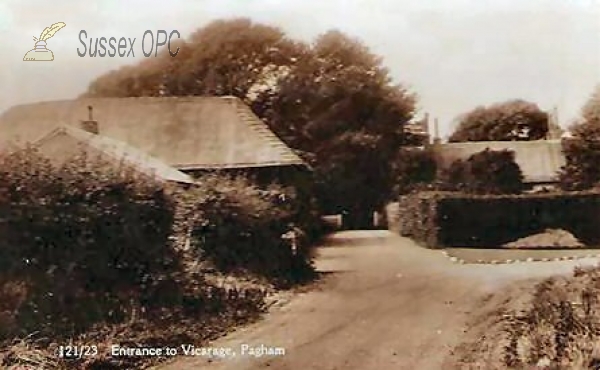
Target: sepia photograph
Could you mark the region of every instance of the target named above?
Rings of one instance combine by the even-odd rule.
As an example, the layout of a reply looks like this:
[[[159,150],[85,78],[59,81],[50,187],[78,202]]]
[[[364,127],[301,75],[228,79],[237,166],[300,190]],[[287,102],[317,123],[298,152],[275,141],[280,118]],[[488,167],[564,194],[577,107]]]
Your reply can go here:
[[[528,370],[600,370],[600,2],[596,0],[304,0],[0,0],[0,369],[13,370]]]

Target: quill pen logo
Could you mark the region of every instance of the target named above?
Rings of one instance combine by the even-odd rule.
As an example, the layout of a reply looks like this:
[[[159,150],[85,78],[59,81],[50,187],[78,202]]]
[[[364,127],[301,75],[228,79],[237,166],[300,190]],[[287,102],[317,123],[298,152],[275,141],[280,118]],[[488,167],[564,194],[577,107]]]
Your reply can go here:
[[[54,34],[67,25],[63,22],[57,22],[50,26],[45,28],[42,32],[39,38],[33,37],[34,41],[36,41],[34,49],[31,50],[26,53],[22,61],[53,61],[54,57],[53,52],[46,47],[47,43],[47,40],[54,36]]]

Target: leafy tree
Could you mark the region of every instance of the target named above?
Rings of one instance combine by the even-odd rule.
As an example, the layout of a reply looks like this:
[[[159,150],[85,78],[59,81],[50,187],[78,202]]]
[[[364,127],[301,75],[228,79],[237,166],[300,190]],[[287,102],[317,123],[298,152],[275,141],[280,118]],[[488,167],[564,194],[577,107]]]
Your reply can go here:
[[[515,156],[514,152],[507,150],[495,151],[487,149],[483,151],[472,155],[465,160],[458,160],[454,162],[446,172],[444,182],[446,187],[450,190],[464,191],[469,193],[484,194],[511,194],[520,193],[523,189],[523,175],[518,165],[515,161]]]
[[[585,104],[582,109],[581,115],[584,122],[591,123],[600,123],[600,85],[595,88],[594,91]]]
[[[449,139],[450,142],[478,141],[501,141],[524,140],[536,140],[544,138],[548,131],[548,115],[544,112],[535,104],[521,100],[513,100],[485,107],[479,107],[459,118],[459,126]]]
[[[291,65],[305,47],[303,44],[288,39],[282,31],[274,27],[254,23],[248,19],[221,20],[213,22],[195,32],[189,39],[171,47],[181,47],[177,57],[171,57],[166,50],[156,58],[149,58],[134,66],[128,66],[116,71],[110,72],[92,82],[86,95],[91,96],[176,96],[211,95],[216,96],[231,95],[246,100],[250,91],[255,85],[264,83],[273,68]]]
[[[176,58],[164,57],[100,77],[90,86],[89,94],[95,96],[148,95],[152,96],[169,95],[177,96],[198,95],[233,95],[244,99],[258,116],[267,122],[274,132],[299,153],[314,167],[319,199],[325,210],[332,212],[346,211],[363,219],[355,224],[366,223],[366,216],[381,206],[390,194],[394,182],[391,167],[399,147],[405,143],[402,126],[411,119],[414,109],[414,97],[400,86],[392,84],[388,71],[382,66],[381,58],[371,53],[365,45],[337,31],[331,31],[321,36],[312,44],[308,45],[289,39],[277,28],[256,24],[244,19],[215,22],[200,30],[185,44]]]
[[[565,155],[566,165],[561,169],[560,176],[560,183],[562,188],[566,190],[580,190],[592,188],[600,182],[600,168],[597,163],[600,163],[600,88],[596,88],[595,92],[591,96],[582,109],[580,121],[572,127],[570,138],[563,140],[563,151]]]

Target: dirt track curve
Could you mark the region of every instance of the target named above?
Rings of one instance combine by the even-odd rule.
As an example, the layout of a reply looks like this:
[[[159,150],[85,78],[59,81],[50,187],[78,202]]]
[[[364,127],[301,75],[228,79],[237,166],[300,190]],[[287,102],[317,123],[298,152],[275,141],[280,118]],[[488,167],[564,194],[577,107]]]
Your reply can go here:
[[[397,236],[385,231],[352,231],[333,234],[319,251],[317,267],[325,276],[314,290],[296,296],[288,304],[275,309],[259,322],[235,332],[210,345],[233,348],[237,356],[209,361],[203,357],[182,357],[161,367],[161,370],[224,369],[299,369],[303,370],[364,369],[441,369],[453,367],[447,362],[450,351],[460,341],[469,315],[476,312],[484,298],[506,284],[517,280],[570,272],[575,265],[596,264],[596,259],[554,262],[537,262],[503,265],[465,265],[453,263],[439,251],[421,248],[408,239]],[[243,344],[250,346],[284,347],[286,355],[255,357],[240,352]]]

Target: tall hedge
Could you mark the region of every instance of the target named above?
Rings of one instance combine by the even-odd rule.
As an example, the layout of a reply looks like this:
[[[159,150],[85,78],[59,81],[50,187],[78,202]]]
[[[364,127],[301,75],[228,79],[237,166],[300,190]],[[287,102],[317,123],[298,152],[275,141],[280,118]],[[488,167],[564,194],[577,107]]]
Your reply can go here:
[[[83,155],[63,167],[56,167],[31,149],[1,158],[0,166],[0,284],[11,281],[23,283],[28,295],[17,309],[22,329],[43,330],[45,325],[56,327],[62,325],[66,328],[84,325],[101,320],[119,320],[127,313],[122,309],[132,301],[159,302],[158,291],[169,291],[164,286],[179,269],[180,260],[175,249],[171,248],[168,239],[172,231],[174,204],[162,186],[150,178],[141,178],[125,167],[115,168],[105,163],[90,163]]]
[[[578,192],[576,193],[558,193],[511,195],[494,195],[482,196],[457,193],[414,193],[400,199],[401,234],[412,237],[416,240],[430,247],[498,247],[508,242],[551,228],[569,230],[586,245],[598,245],[600,241],[600,229],[597,225],[600,215],[600,192]]]
[[[239,177],[235,178],[221,176],[216,174],[207,174],[199,179],[200,185],[184,194],[180,205],[184,208],[178,213],[191,235],[191,246],[200,259],[208,259],[220,270],[225,272],[246,271],[268,277],[279,283],[287,283],[303,278],[312,272],[310,246],[322,231],[318,215],[310,213],[299,201],[293,189],[274,185],[267,188],[259,188],[244,178]]]

